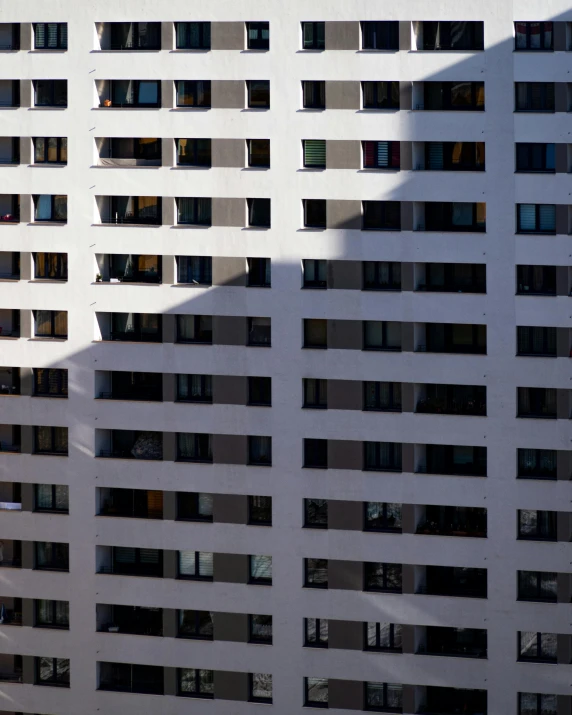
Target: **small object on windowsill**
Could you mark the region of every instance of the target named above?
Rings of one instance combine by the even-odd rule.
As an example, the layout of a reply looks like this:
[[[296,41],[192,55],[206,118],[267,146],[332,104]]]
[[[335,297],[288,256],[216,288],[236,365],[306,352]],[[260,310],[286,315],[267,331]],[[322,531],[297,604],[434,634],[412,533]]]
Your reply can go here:
[[[102,277],[101,274],[98,273],[96,276],[96,282],[100,282],[102,281]]]
[[[120,278],[110,278],[109,281],[111,283],[116,283],[120,282],[119,279]]]
[[[14,221],[14,217],[12,214],[8,213],[3,215],[2,214],[1,220],[4,221],[10,222]]]
[[[109,99],[105,99],[103,103],[103,104],[105,107],[109,107],[112,106],[112,101]]]
[[[119,632],[119,626],[114,625],[110,625],[108,628],[108,632],[112,632],[115,633]]]

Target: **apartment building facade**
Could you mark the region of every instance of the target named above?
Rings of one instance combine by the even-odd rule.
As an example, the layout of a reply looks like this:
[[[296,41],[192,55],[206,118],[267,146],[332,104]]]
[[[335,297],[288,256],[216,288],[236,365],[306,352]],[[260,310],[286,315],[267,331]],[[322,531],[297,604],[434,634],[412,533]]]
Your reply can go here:
[[[570,111],[572,107],[572,11],[564,2],[462,3],[297,2],[134,3],[130,0],[92,4],[29,2],[5,8],[0,18],[0,527],[0,711],[4,715],[250,714],[260,708],[283,715],[321,709],[449,715],[571,715],[572,709],[572,411],[572,228]]]

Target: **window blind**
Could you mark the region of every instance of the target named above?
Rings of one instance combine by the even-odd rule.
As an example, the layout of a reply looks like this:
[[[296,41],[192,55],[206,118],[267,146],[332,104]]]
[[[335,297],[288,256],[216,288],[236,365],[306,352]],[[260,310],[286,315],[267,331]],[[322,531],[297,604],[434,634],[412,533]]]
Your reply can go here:
[[[251,563],[251,577],[256,580],[272,580],[272,556],[251,556],[250,565]]]
[[[326,140],[304,140],[304,166],[309,167],[326,167]]]
[[[428,170],[443,170],[444,165],[443,158],[443,142],[429,142],[428,159]]]
[[[527,231],[536,231],[536,213],[534,204],[519,204],[519,224],[520,230]]]
[[[555,206],[550,204],[541,204],[539,207],[539,229],[543,231],[554,231],[556,227],[555,224]]]

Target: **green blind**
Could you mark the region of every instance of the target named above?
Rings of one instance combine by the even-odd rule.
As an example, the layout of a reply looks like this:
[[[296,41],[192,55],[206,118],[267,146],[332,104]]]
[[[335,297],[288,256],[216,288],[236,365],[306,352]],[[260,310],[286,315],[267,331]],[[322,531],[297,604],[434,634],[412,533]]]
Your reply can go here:
[[[325,167],[326,163],[326,140],[304,140],[304,167]]]

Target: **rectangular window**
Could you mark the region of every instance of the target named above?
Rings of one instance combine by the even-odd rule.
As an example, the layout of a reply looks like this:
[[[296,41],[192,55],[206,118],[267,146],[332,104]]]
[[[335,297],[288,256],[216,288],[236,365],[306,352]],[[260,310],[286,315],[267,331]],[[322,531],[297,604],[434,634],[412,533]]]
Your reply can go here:
[[[177,165],[182,166],[190,166],[211,167],[211,149],[212,143],[211,139],[203,138],[180,138],[176,140]]]
[[[186,107],[211,108],[211,80],[179,80],[175,82],[176,88],[176,107]]]
[[[272,438],[268,436],[248,436],[248,464],[262,466],[271,466],[272,462]]]
[[[68,103],[67,90],[67,80],[53,80],[46,79],[33,81],[35,95],[34,102],[35,106],[67,107]]]
[[[425,142],[425,166],[426,170],[455,171],[483,171],[485,168],[485,142]]]
[[[519,695],[519,715],[558,715],[558,696],[554,694],[548,694],[521,692]]]
[[[199,669],[177,668],[178,676],[178,695],[188,697],[208,698],[210,699],[214,698],[214,671],[210,670]]]
[[[547,356],[556,357],[556,352],[557,328],[551,327],[517,326],[517,354],[529,356]]]
[[[260,585],[272,585],[272,556],[251,555],[249,558],[249,583]]]
[[[557,634],[553,633],[543,633],[537,632],[519,631],[518,638],[519,642],[518,657],[519,661],[530,661],[552,663],[557,663]]]
[[[42,163],[67,164],[67,137],[33,137],[34,151],[34,163],[38,164]]]
[[[515,111],[534,111],[555,112],[555,91],[553,82],[515,82]]]
[[[327,288],[327,260],[303,259],[303,288]]]
[[[247,260],[247,283],[248,287],[271,287],[271,258],[248,258]]]
[[[365,21],[361,22],[362,38],[362,49],[367,50],[399,50],[399,21]]]
[[[304,500],[304,528],[317,528],[328,529],[328,499],[321,499],[309,498]]]
[[[35,454],[53,454],[68,455],[68,427],[56,427],[38,426],[34,428],[35,436]]]
[[[272,703],[272,674],[252,673],[249,676],[249,701],[270,704]]]
[[[183,284],[205,285],[208,286],[212,285],[212,257],[208,256],[176,256],[177,268],[177,282]]]
[[[34,396],[57,397],[68,397],[68,369],[33,368],[34,382]]]
[[[364,502],[364,530],[369,531],[392,531],[401,532],[402,526],[402,505],[398,503],[372,502]]]
[[[247,82],[248,108],[265,109],[270,109],[270,80],[248,80]]]
[[[177,342],[182,343],[193,343],[212,344],[212,316],[198,315],[177,315]]]
[[[303,199],[304,219],[304,228],[310,228],[325,229],[327,225],[327,218],[326,199]]]
[[[484,23],[480,21],[424,21],[422,25],[423,41],[421,49],[435,51],[453,51],[484,50]]]
[[[328,560],[326,559],[305,558],[304,561],[305,571],[304,586],[307,588],[315,588],[328,589]]]
[[[247,198],[248,216],[248,227],[271,228],[271,199],[263,198]]]
[[[44,570],[69,571],[69,546],[67,543],[47,542],[39,542],[34,542],[35,548],[35,570]]]
[[[326,169],[326,140],[303,140],[303,166],[307,168]]]
[[[399,201],[363,201],[362,230],[401,230],[401,205]]]
[[[213,519],[213,495],[209,493],[195,492],[177,492],[177,520],[184,520],[201,521],[203,522],[212,523]]]
[[[100,97],[100,106],[110,106],[126,108],[133,107],[159,108],[161,104],[161,85],[159,80],[110,80],[110,98]]]
[[[374,682],[365,682],[365,709],[369,711],[394,712],[402,712],[402,685],[398,684]]]
[[[271,318],[253,317],[248,319],[248,346],[254,346],[271,347]]]
[[[363,383],[364,397],[364,410],[396,411],[399,412],[402,410],[401,383],[379,382],[370,382],[368,381]]]
[[[272,497],[268,496],[254,496],[250,495],[248,498],[248,525],[272,526]]]
[[[328,648],[328,620],[320,618],[304,618],[304,645],[307,647],[313,647]]]
[[[368,622],[364,624],[365,632],[365,650],[384,651],[402,651],[402,627],[398,624],[379,622]]]
[[[212,404],[212,376],[208,375],[188,374],[179,374],[177,377],[177,400],[180,401],[205,403]]]
[[[273,632],[272,628],[273,624],[273,620],[271,615],[251,615],[249,617],[249,642],[255,643],[272,644]]]
[[[247,139],[248,155],[248,167],[270,168],[270,139]]]
[[[517,233],[534,233],[551,235],[556,233],[556,206],[553,204],[517,204]]]
[[[198,433],[177,433],[177,459],[180,461],[188,461],[212,463],[212,437],[210,434]]]
[[[303,464],[304,468],[328,468],[328,454],[327,439],[319,439],[305,438],[303,444],[304,445]]]
[[[525,571],[518,570],[518,600],[524,600],[545,602],[557,602],[557,574],[553,572]]]
[[[67,338],[67,311],[46,311],[39,310],[33,311],[34,315],[35,329],[35,337]]]
[[[175,22],[176,38],[176,49],[207,50],[211,49],[211,22]]]
[[[67,23],[34,23],[34,45],[35,49],[54,50],[67,50],[68,46],[68,40]]]
[[[400,101],[399,82],[395,81],[363,81],[362,86],[363,109],[393,109],[398,110],[400,107]]]
[[[42,685],[70,688],[70,659],[39,657],[35,657],[35,685]]]
[[[402,447],[401,443],[387,442],[370,442],[368,441],[364,443],[364,469],[375,471],[401,471],[402,467]]]
[[[313,707],[328,708],[328,679],[309,677],[304,678],[305,698],[305,702],[304,703],[306,707]]]
[[[304,319],[303,323],[304,331],[304,347],[309,348],[327,348],[327,320],[323,319]]]
[[[402,564],[392,564],[377,562],[375,563],[364,563],[364,590],[369,591],[392,592],[401,593],[402,589]]]
[[[484,82],[440,82],[424,81],[423,86],[424,95],[422,109],[432,111],[484,111],[485,105],[485,91]]]
[[[529,265],[517,265],[517,294],[525,295],[529,294],[556,295],[556,266]]]
[[[45,627],[69,629],[69,601],[35,599],[34,603],[35,607],[35,627]]]
[[[325,81],[302,81],[302,100],[304,109],[318,109],[323,110],[326,108],[325,87]]]
[[[269,50],[269,22],[246,22],[247,36],[247,48],[250,50]]]
[[[178,632],[178,636],[182,637],[207,640],[212,640],[214,632],[213,623],[213,613],[208,611],[186,610],[179,610]]]
[[[33,195],[34,207],[34,221],[39,222],[67,222],[67,195],[49,195]]]
[[[398,170],[400,167],[400,141],[362,141],[363,155],[363,164],[364,168],[379,169],[391,169]]]
[[[35,494],[35,511],[41,511],[67,513],[69,512],[69,487],[66,485],[42,484],[34,484]]]
[[[179,578],[184,578],[200,580],[213,580],[213,553],[184,550],[178,552],[178,574]]]
[[[67,253],[33,253],[34,265],[34,276],[37,279],[52,280],[67,280],[68,276],[68,258]]]
[[[423,230],[432,231],[447,231],[460,232],[464,231],[477,232],[486,232],[486,204],[481,202],[477,203],[465,202],[425,202],[425,225]]]
[[[557,396],[556,389],[552,388],[537,388],[517,387],[517,415],[520,417],[525,417],[557,419]]]
[[[311,378],[303,378],[303,392],[304,398],[303,403],[303,407],[307,408],[322,409],[327,409],[327,380]]]
[[[519,448],[517,451],[517,478],[557,479],[557,451],[549,449],[527,449]]]
[[[363,350],[380,350],[401,351],[401,340],[402,326],[400,322],[390,321],[363,321]]]
[[[247,402],[249,405],[260,406],[271,406],[271,377],[248,377],[248,398]]]
[[[534,51],[552,51],[554,48],[553,44],[554,26],[554,22],[515,22],[515,50]]]
[[[557,513],[554,511],[518,510],[518,534],[520,539],[557,541]]]
[[[325,22],[317,22],[302,22],[302,47],[306,50],[325,50]]]
[[[555,170],[555,143],[516,143],[516,172],[540,172],[553,173]]]
[[[212,198],[191,198],[185,197],[176,199],[178,212],[177,221],[180,224],[187,224],[205,226],[212,226]]]
[[[114,22],[110,23],[111,29],[111,37],[110,50],[161,50],[161,27],[159,22]]]

